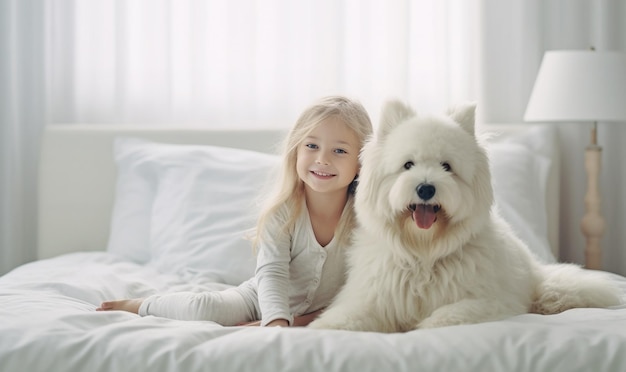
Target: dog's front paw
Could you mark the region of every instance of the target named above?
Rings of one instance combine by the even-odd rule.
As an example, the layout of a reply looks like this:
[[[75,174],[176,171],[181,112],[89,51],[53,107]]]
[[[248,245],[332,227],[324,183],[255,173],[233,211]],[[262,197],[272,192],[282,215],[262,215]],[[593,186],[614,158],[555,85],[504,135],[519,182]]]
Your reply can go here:
[[[428,329],[437,328],[454,325],[460,324],[460,322],[455,322],[437,317],[432,317],[432,316],[423,320],[418,324],[416,328],[419,329]]]
[[[428,317],[419,322],[417,326],[418,329],[429,329],[450,326],[472,323],[471,321],[454,313],[442,312],[435,312]]]
[[[337,329],[336,325],[335,327],[334,327],[330,324],[319,319],[313,321],[307,325],[308,328],[319,329]]]
[[[328,319],[319,318],[313,321],[314,322],[309,323],[308,328],[319,329],[329,329],[348,330],[352,329],[351,325],[346,321],[340,321]]]
[[[329,316],[325,317],[321,316],[312,322],[308,326],[309,328],[318,329],[334,329],[338,330],[361,331],[367,331],[374,330],[373,326],[359,317],[344,316],[344,317]]]

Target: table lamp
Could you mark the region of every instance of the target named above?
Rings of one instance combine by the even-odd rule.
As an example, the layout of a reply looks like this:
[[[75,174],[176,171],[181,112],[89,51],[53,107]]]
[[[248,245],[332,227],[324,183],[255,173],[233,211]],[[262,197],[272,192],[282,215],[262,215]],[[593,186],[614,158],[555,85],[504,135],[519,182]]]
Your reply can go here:
[[[601,240],[605,230],[605,222],[601,212],[599,186],[599,178],[601,166],[601,147],[597,142],[597,122],[615,122],[626,121],[626,53],[614,52],[602,52],[591,49],[578,51],[547,51],[544,56],[524,116],[524,121],[547,122],[592,122],[591,140],[585,151],[585,167],[588,179],[585,200],[585,214],[581,222],[581,229],[586,238],[585,266],[590,269],[601,269]]]

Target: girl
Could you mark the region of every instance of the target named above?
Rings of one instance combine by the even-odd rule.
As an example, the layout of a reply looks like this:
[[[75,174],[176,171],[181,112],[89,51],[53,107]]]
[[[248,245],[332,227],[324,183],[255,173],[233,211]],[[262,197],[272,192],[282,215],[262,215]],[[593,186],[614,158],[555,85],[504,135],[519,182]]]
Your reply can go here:
[[[373,131],[368,114],[361,104],[343,97],[332,96],[324,98],[304,111],[286,137],[280,182],[276,182],[276,190],[258,219],[253,245],[258,253],[255,276],[237,287],[221,291],[198,293],[185,292],[151,296],[146,298],[103,302],[97,311],[123,310],[145,315],[151,315],[184,320],[210,320],[226,326],[243,324],[267,326],[307,325],[330,302],[344,282],[345,269],[344,249],[348,244],[354,223],[353,194],[359,170],[358,155],[365,140]]]

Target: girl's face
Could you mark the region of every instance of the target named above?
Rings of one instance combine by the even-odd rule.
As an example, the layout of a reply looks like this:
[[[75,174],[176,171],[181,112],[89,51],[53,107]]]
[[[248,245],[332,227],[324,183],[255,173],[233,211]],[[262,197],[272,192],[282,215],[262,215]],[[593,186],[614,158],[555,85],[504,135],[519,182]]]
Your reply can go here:
[[[348,187],[358,173],[359,169],[358,157],[360,149],[360,142],[355,132],[348,127],[340,118],[332,116],[320,123],[300,144],[297,151],[297,162],[296,166],[298,175],[308,190],[324,193],[341,191],[346,192]]]

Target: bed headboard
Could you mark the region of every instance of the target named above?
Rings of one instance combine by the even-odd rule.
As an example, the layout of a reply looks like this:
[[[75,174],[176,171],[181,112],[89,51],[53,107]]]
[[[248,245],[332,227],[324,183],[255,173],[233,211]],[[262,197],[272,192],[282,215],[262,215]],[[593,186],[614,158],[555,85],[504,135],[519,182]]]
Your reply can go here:
[[[274,153],[285,134],[284,130],[213,130],[204,128],[144,127],[121,125],[50,125],[45,128],[42,145],[39,182],[38,258],[49,258],[60,254],[83,250],[101,250],[106,249],[114,197],[116,170],[113,158],[112,145],[114,138],[121,136],[139,137],[159,142],[225,146]],[[555,142],[553,162],[548,189],[547,207],[550,245],[558,258],[559,165],[558,160],[558,148]],[[533,125],[507,125],[492,126],[495,131],[507,135],[526,130]]]
[[[123,125],[48,125],[44,132],[42,145],[39,180],[38,258],[46,258],[79,250],[102,250],[106,248],[114,199],[116,169],[113,157],[113,140],[119,136],[139,137],[159,142],[187,144],[212,145],[241,148],[270,153],[274,152],[286,132],[279,130],[212,130],[193,128],[134,127]]]

